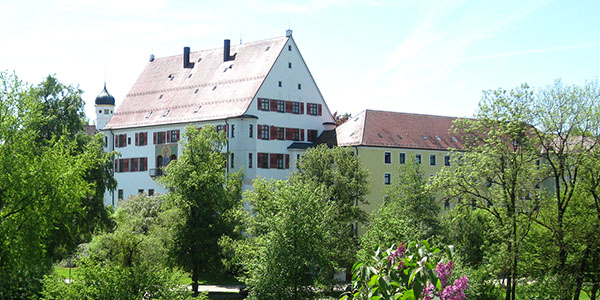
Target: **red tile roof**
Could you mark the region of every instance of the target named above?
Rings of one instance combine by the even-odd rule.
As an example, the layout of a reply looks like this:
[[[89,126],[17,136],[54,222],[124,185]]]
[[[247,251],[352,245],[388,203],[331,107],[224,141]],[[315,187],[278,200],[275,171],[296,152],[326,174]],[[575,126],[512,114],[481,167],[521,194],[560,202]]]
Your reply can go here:
[[[183,68],[183,55],[159,58],[149,62],[105,128],[110,129],[210,120],[241,116],[245,113],[253,98],[288,40],[288,36],[231,46],[231,56],[235,55],[235,60],[223,62],[223,48],[204,50],[190,53],[190,62],[194,63],[193,68]]]
[[[427,149],[436,150],[448,150],[448,148],[462,149],[462,143],[459,137],[449,133],[453,122],[457,117],[451,117],[393,112],[383,111],[365,110],[336,128],[338,146],[372,146],[402,148]]]

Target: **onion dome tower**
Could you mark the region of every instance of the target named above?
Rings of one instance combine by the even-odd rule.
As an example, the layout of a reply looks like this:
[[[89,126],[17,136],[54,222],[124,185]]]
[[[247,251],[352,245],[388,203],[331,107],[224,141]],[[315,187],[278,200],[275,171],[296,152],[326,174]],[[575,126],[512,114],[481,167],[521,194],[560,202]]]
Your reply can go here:
[[[95,108],[97,117],[96,126],[97,130],[103,129],[110,120],[113,114],[114,109],[115,105],[115,100],[113,96],[109,94],[106,88],[106,82],[104,88],[100,94],[96,97],[95,102]]]

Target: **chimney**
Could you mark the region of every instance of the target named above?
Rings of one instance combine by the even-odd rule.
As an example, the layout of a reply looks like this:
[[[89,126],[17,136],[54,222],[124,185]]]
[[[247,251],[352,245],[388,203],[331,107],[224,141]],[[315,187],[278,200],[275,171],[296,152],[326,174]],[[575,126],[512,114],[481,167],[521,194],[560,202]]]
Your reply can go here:
[[[230,41],[229,39],[225,39],[224,42],[224,60],[222,61],[226,62],[230,60],[231,60],[230,51]]]
[[[286,32],[286,37],[291,37],[292,35],[292,30],[291,29],[287,29]]]
[[[183,68],[193,68],[194,64],[192,63],[190,63],[190,47],[184,47],[183,58]]]

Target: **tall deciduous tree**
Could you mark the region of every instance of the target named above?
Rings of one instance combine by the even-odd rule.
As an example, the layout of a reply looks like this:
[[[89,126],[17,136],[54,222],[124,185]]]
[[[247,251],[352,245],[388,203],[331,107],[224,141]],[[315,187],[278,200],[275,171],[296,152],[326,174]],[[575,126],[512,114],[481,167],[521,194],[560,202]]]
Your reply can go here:
[[[355,260],[358,247],[357,236],[353,226],[358,222],[366,223],[367,215],[358,205],[367,202],[365,196],[369,190],[369,174],[351,148],[341,147],[327,148],[324,144],[317,147],[308,149],[302,156],[298,163],[298,171],[292,176],[292,180],[297,180],[307,184],[311,183],[322,186],[327,194],[326,200],[333,208],[333,219],[331,223],[332,242],[331,249],[332,259],[338,266],[350,268]]]
[[[250,299],[313,299],[329,280],[327,271],[333,266],[328,249],[331,228],[330,223],[334,207],[325,201],[327,194],[324,187],[313,183],[303,183],[299,181],[288,181],[270,182],[258,179],[254,183],[254,189],[246,194],[245,199],[253,210],[248,213],[247,228],[249,238],[241,243],[237,251],[247,271],[245,280],[251,287]]]
[[[81,147],[75,140],[54,135],[44,142],[40,142],[39,137],[40,130],[46,123],[44,107],[37,97],[35,92],[12,75],[0,71],[0,274],[0,297],[5,299],[30,297],[39,290],[41,276],[51,271],[52,262],[68,252],[77,244],[85,230],[77,221],[79,216],[86,214],[87,205],[81,200],[93,197],[95,185],[86,180],[87,174],[97,166],[107,164],[107,157],[96,150],[102,148],[100,144],[91,144]]]
[[[434,179],[435,188],[443,192],[445,197],[458,199],[464,205],[469,205],[492,215],[503,238],[505,251],[499,266],[500,275],[504,276],[507,282],[506,286],[505,299],[515,299],[516,281],[519,277],[518,268],[520,246],[529,229],[531,222],[529,216],[536,211],[541,191],[535,187],[545,178],[545,170],[539,163],[538,148],[531,136],[532,127],[528,124],[530,113],[528,105],[533,99],[533,93],[528,86],[524,85],[519,88],[509,91],[504,90],[486,91],[474,119],[460,119],[455,122],[456,135],[463,137],[465,151],[460,162],[456,159],[454,167],[443,169]]]
[[[210,272],[221,271],[221,249],[219,245],[219,238],[233,233],[236,225],[233,211],[241,205],[239,196],[241,183],[239,175],[229,174],[229,182],[224,167],[227,158],[222,151],[226,143],[226,136],[222,133],[217,133],[214,126],[207,126],[200,130],[191,126],[186,129],[182,143],[182,153],[178,159],[172,162],[166,167],[165,174],[160,180],[171,192],[173,204],[181,208],[183,212],[181,223],[176,224],[174,246],[172,254],[178,264],[192,274],[192,288],[197,294],[199,275],[204,272]]]

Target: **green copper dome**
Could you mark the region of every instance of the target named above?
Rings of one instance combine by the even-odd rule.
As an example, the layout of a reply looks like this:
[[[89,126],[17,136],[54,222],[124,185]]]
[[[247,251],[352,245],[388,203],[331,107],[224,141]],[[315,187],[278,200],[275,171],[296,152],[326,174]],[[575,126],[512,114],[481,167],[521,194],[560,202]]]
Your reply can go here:
[[[109,94],[106,88],[106,84],[104,84],[104,88],[102,92],[96,97],[95,104],[98,105],[110,105],[114,106],[115,104],[115,100],[113,96]]]

